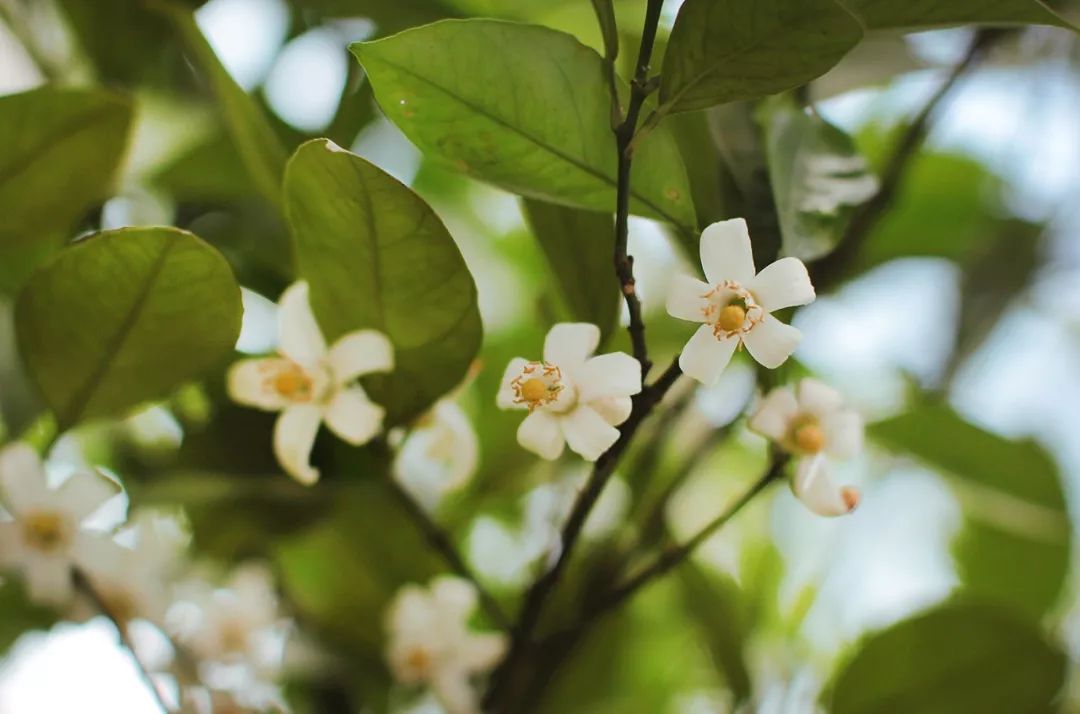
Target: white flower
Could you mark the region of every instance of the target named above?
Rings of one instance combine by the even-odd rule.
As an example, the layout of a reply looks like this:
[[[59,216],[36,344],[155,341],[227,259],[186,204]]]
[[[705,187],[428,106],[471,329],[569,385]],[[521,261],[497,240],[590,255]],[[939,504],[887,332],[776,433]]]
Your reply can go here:
[[[49,489],[44,465],[34,449],[20,441],[0,450],[0,500],[12,519],[0,522],[0,566],[20,570],[26,582],[29,595],[36,602],[59,605],[69,602],[73,593],[72,568],[77,567],[93,573],[99,555],[111,540],[106,532],[86,529],[82,524],[107,501],[120,492],[119,486],[96,472],[75,472],[56,489]]]
[[[477,605],[477,592],[469,582],[453,576],[440,576],[433,579],[428,590],[416,585],[405,585],[395,596],[387,611],[387,627],[389,636],[387,658],[395,679],[403,684],[423,684],[429,686],[449,714],[469,714],[480,711],[470,678],[485,672],[495,665],[505,652],[506,640],[502,634],[477,634],[469,631],[467,624]]]
[[[461,487],[471,478],[478,464],[479,446],[476,434],[464,411],[454,401],[442,400],[423,418],[404,440],[395,458],[393,468],[395,477],[427,505],[434,505],[443,494]]]
[[[770,313],[783,308],[808,304],[814,300],[815,293],[804,264],[794,257],[781,258],[756,274],[747,224],[742,218],[710,224],[701,235],[700,256],[707,283],[687,276],[678,276],[672,285],[667,302],[668,314],[680,319],[703,323],[686,345],[678,361],[684,373],[708,386],[714,384],[739,346],[744,344],[754,359],[767,368],[777,368],[792,354],[801,339],[801,333],[795,328],[781,322]]]
[[[517,433],[518,442],[527,449],[549,460],[559,458],[565,444],[588,461],[594,461],[614,444],[620,434],[615,427],[626,421],[632,410],[631,396],[641,391],[641,365],[632,357],[622,352],[592,356],[599,343],[600,331],[595,325],[584,323],[562,323],[554,326],[545,339],[542,362],[516,358],[509,363],[501,384],[496,404],[503,409],[528,409],[530,413],[522,422]]]
[[[805,378],[798,384],[797,393],[787,387],[774,389],[764,398],[749,422],[750,428],[768,438],[798,458],[792,488],[796,496],[812,511],[822,516],[837,516],[851,512],[859,504],[859,491],[853,487],[840,487],[832,480],[827,468],[828,458],[845,459],[853,457],[861,450],[863,439],[863,421],[857,412],[845,407],[839,393],[815,379]]]
[[[274,430],[274,452],[282,468],[301,483],[311,485],[319,479],[319,471],[310,465],[310,453],[320,424],[324,421],[333,433],[354,446],[366,443],[381,431],[385,409],[371,401],[362,387],[354,382],[357,378],[368,374],[393,370],[393,346],[386,336],[374,330],[360,330],[344,335],[328,348],[309,306],[307,284],[301,281],[289,287],[283,294],[279,304],[280,356],[241,360],[232,366],[228,375],[229,394],[234,401],[268,411],[281,411]]]

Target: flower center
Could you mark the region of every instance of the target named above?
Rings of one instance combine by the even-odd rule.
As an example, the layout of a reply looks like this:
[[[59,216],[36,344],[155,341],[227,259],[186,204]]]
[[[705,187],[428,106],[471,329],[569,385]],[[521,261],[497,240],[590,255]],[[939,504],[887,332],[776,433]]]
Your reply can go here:
[[[405,657],[405,662],[408,668],[414,672],[420,677],[426,677],[431,670],[433,663],[433,658],[427,649],[420,646],[411,649]]]
[[[745,321],[746,317],[746,311],[741,305],[733,304],[725,307],[721,310],[717,322],[720,329],[726,332],[734,332],[739,330]]]
[[[737,281],[726,281],[715,285],[702,296],[707,302],[703,310],[704,320],[712,324],[714,334],[717,339],[726,339],[747,333],[765,317],[765,310],[757,304],[752,294]]]
[[[67,540],[67,528],[64,520],[59,514],[48,512],[38,512],[30,514],[22,520],[22,527],[24,540],[29,547],[44,552],[52,552],[58,550]]]
[[[527,404],[531,411],[541,406],[548,405],[556,401],[565,388],[563,383],[561,370],[557,366],[544,362],[529,362],[524,367],[521,374],[512,380],[511,384],[515,394],[514,403]]]
[[[809,421],[795,428],[793,435],[793,440],[796,446],[800,451],[808,453],[819,453],[825,446],[826,438],[823,430],[819,424],[815,421]]]
[[[300,366],[289,361],[286,365],[278,367],[265,380],[266,387],[289,400],[299,402],[310,401],[314,395],[314,382],[310,375]]]
[[[248,642],[248,633],[245,627],[239,622],[231,620],[223,625],[219,633],[222,650],[226,653],[235,654],[240,654],[247,650]]]

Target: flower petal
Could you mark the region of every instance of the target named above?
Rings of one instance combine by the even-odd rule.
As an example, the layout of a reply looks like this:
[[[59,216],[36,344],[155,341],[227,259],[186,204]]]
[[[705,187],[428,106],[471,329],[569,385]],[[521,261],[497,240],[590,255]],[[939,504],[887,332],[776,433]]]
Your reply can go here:
[[[766,368],[774,369],[787,360],[797,347],[801,339],[801,332],[797,329],[780,321],[770,314],[766,314],[761,322],[743,335],[743,342],[753,358]]]
[[[48,487],[43,464],[36,451],[25,442],[16,442],[0,450],[0,501],[14,515],[51,503],[51,493]]]
[[[39,555],[25,561],[23,568],[23,576],[30,599],[36,603],[55,606],[63,605],[70,601],[74,593],[70,561],[67,557],[58,555]]]
[[[338,385],[346,383],[358,377],[372,373],[389,372],[394,368],[394,352],[392,343],[387,336],[376,330],[366,329],[349,333],[341,337],[331,346],[327,358],[333,377],[333,384]]]
[[[666,307],[668,314],[679,319],[697,322],[705,322],[704,311],[708,304],[707,300],[702,296],[710,290],[710,285],[686,275],[679,274],[673,278],[667,298]]]
[[[606,421],[613,426],[618,426],[625,422],[629,417],[632,411],[633,405],[633,401],[631,397],[608,397],[591,401],[589,405]]]
[[[553,326],[545,338],[543,354],[544,360],[563,369],[572,369],[580,365],[594,353],[599,343],[600,331],[596,325],[589,323],[560,323]]]
[[[801,380],[797,388],[797,395],[800,409],[820,419],[826,419],[843,408],[844,401],[842,395],[835,389],[816,379],[807,377]]]
[[[460,643],[458,655],[461,667],[472,673],[482,673],[492,668],[504,655],[507,645],[507,639],[504,635],[491,633],[485,634],[471,635]]]
[[[522,422],[517,431],[517,440],[521,446],[547,460],[557,459],[562,453],[565,444],[565,440],[559,426],[559,418],[544,409],[537,409],[528,415]]]
[[[230,398],[236,403],[268,411],[280,411],[290,404],[290,400],[273,387],[273,376],[285,370],[294,369],[290,360],[276,357],[243,359],[231,364],[227,374],[227,390]]]
[[[626,353],[618,352],[591,357],[571,375],[578,392],[578,400],[585,402],[590,402],[595,399],[610,397],[622,397],[641,393],[642,383],[640,362]]]
[[[793,391],[787,387],[780,387],[772,390],[762,399],[757,409],[749,421],[748,425],[751,430],[775,442],[781,442],[787,437],[793,420],[798,416],[799,406]]]
[[[826,435],[826,450],[831,457],[839,459],[853,458],[862,450],[864,435],[864,424],[861,415],[853,410],[843,410],[822,421],[822,425]]]
[[[715,338],[711,325],[702,325],[689,340],[679,357],[679,365],[684,373],[707,386],[714,385],[724,369],[730,361],[738,345],[738,338]]]
[[[504,410],[511,409],[527,409],[528,405],[524,403],[517,403],[514,401],[515,397],[515,393],[511,382],[522,373],[522,371],[528,362],[525,358],[517,357],[512,359],[508,365],[500,382],[499,390],[496,397],[496,403],[499,408]]]
[[[619,436],[619,431],[611,425],[598,413],[588,405],[580,404],[560,420],[560,425],[569,447],[588,461],[595,461],[615,443]]]
[[[323,417],[329,429],[338,436],[352,445],[360,445],[368,442],[381,431],[386,410],[370,400],[363,388],[357,386],[338,391],[332,398],[326,407]]]
[[[310,465],[310,456],[322,417],[322,411],[319,407],[311,405],[293,405],[284,410],[278,418],[274,430],[274,453],[279,463],[286,472],[300,483],[306,485],[313,485],[319,479],[319,471]]]
[[[467,672],[459,666],[437,668],[432,677],[430,687],[447,714],[479,714],[480,710],[477,696]]]
[[[799,460],[792,485],[792,489],[797,498],[813,512],[826,517],[840,516],[851,512],[857,507],[859,500],[858,490],[852,487],[840,487],[835,484],[828,471],[826,458],[822,453],[811,457],[804,458]]]
[[[751,243],[747,223],[741,217],[711,224],[703,231],[700,242],[700,254],[703,270],[709,283],[715,284],[730,280],[746,285],[754,278],[755,272]]]
[[[816,295],[805,266],[799,259],[792,257],[785,257],[764,268],[747,286],[760,306],[769,312],[792,306],[804,305],[814,301]]]
[[[468,619],[476,608],[478,597],[475,587],[464,578],[448,575],[434,577],[430,585],[431,595],[438,611],[438,616],[445,620],[453,620],[464,621]]]
[[[70,515],[74,523],[80,523],[99,509],[107,501],[121,492],[120,485],[98,472],[84,472],[80,471],[72,474],[55,492],[55,502],[57,509]]]
[[[279,328],[279,351],[298,364],[308,367],[315,367],[326,356],[326,345],[321,331],[310,307],[308,285],[304,280],[295,283],[285,290],[280,299],[278,316]]]

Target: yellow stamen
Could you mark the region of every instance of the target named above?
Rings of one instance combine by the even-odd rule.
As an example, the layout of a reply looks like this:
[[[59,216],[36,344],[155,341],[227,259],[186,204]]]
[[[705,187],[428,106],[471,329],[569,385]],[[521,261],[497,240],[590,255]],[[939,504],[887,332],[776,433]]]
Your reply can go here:
[[[63,519],[56,513],[40,512],[28,515],[23,521],[23,535],[26,543],[31,547],[41,551],[54,551],[66,540],[66,529]]]
[[[823,429],[815,422],[809,422],[797,428],[794,433],[794,441],[797,448],[803,452],[812,453],[820,452],[824,448],[826,439]]]
[[[305,399],[310,398],[312,390],[312,380],[297,366],[281,370],[273,378],[273,388],[281,395],[289,399]]]
[[[723,332],[736,332],[742,328],[746,318],[746,310],[741,306],[734,303],[723,308],[720,312],[717,322],[717,324]]]
[[[412,670],[419,674],[423,675],[430,671],[432,663],[432,658],[428,651],[422,647],[414,647],[407,655],[405,659],[407,666]]]
[[[543,400],[547,396],[548,390],[548,386],[542,379],[534,377],[525,381],[521,385],[521,396],[526,402],[533,403],[537,403]]]

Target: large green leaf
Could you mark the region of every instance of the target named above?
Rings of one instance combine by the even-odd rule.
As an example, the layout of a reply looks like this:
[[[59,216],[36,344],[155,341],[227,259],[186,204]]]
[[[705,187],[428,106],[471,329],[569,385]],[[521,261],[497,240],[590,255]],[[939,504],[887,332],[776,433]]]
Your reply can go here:
[[[687,0],[680,9],[666,51],[660,90],[661,112],[686,111],[734,101],[758,98],[793,88],[824,74],[861,40],[863,31],[857,19],[833,0]]]
[[[601,57],[571,36],[545,27],[479,19],[442,21],[373,42],[353,44],[351,48],[366,69],[383,110],[424,153],[443,164],[521,195],[592,210],[610,210],[614,208],[617,158],[611,127],[611,106]],[[640,214],[666,220],[692,233],[695,227],[694,211],[683,164],[670,134],[660,129],[641,142],[635,154],[632,210]]]
[[[858,152],[851,137],[815,114],[785,101],[776,103],[766,115],[767,147],[770,180],[773,187],[781,228],[784,254],[811,261],[830,252],[839,241],[854,207],[869,199],[877,190],[877,180],[870,172],[867,162]]]
[[[418,415],[462,380],[479,347],[482,332],[475,284],[454,241],[438,217],[419,196],[374,165],[322,138],[302,144],[288,164],[285,181],[286,209],[293,233],[300,273],[309,281],[312,307],[329,341],[360,328],[375,328],[386,334],[395,345],[395,372],[372,383],[373,395],[390,410],[390,422],[399,422]]]
[[[218,252],[190,233],[172,228],[138,228],[103,232],[71,245],[35,273],[20,294],[16,306],[16,326],[20,350],[27,369],[63,428],[83,419],[113,415],[146,400],[165,396],[169,391],[209,369],[227,356],[238,338],[241,314],[240,291],[226,261]]]
[[[1076,29],[1040,0],[906,0],[902,3],[895,0],[840,0],[871,29],[901,28],[918,29],[965,24],[1015,25],[1036,24]]]
[[[1055,710],[1053,703],[1064,682],[1067,660],[1063,652],[1045,641],[1037,626],[1004,610],[982,605],[955,603],[938,608],[898,624],[866,640],[835,679],[830,712],[837,714],[980,714],[995,712],[1014,714],[1044,714]]]
[[[618,284],[612,267],[614,251],[614,228],[611,214],[587,211],[526,199],[523,203],[525,216],[546,257],[567,304],[571,320],[593,323],[600,327],[604,336],[609,335],[615,326],[620,302]]]
[[[956,543],[954,554],[964,587],[983,598],[1009,604],[1038,617],[1056,603],[1066,578],[1070,556],[1070,526],[1058,467],[1042,447],[1032,441],[1011,441],[966,422],[945,405],[922,406],[871,427],[872,437],[899,452],[906,452],[951,478],[964,507],[967,524]]]
[[[731,577],[722,574],[711,572],[690,560],[681,566],[676,572],[688,610],[701,626],[702,636],[715,665],[723,672],[724,679],[734,696],[736,703],[744,703],[752,696],[753,690],[745,649],[747,644],[749,626],[744,605],[746,595]]]
[[[0,98],[0,217],[0,290],[13,290],[26,278],[40,260],[59,247],[89,208],[109,195],[126,146],[133,108],[127,99],[107,92],[46,87]]]

